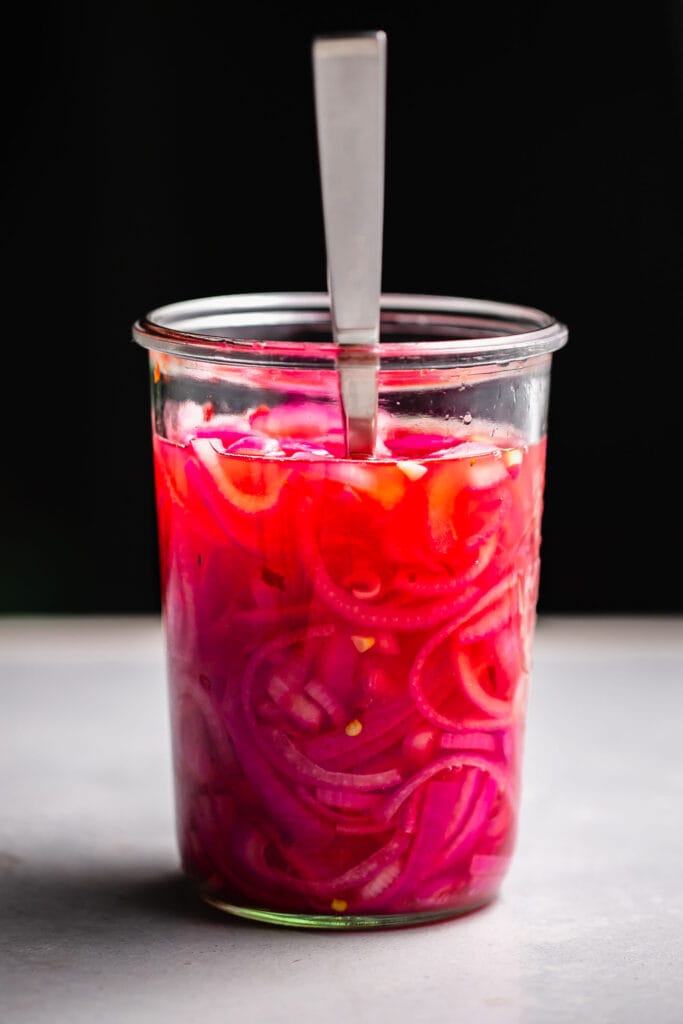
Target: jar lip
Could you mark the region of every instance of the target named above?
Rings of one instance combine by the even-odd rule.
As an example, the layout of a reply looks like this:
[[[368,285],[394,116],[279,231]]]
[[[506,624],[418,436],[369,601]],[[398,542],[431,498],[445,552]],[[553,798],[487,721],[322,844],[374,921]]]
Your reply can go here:
[[[330,306],[327,292],[274,292],[213,296],[182,301],[156,308],[133,325],[133,339],[144,348],[201,361],[263,363],[298,365],[335,362],[340,347],[330,340]],[[386,293],[381,296],[381,331],[389,338],[380,340],[379,351],[382,364],[421,362],[426,358],[437,358],[440,364],[464,365],[518,360],[556,351],[567,342],[567,326],[537,308],[494,301],[447,296]],[[296,338],[297,326],[301,334],[314,329],[327,335],[325,341]],[[409,334],[405,340],[392,339],[391,334]],[[284,329],[293,336],[276,337]]]

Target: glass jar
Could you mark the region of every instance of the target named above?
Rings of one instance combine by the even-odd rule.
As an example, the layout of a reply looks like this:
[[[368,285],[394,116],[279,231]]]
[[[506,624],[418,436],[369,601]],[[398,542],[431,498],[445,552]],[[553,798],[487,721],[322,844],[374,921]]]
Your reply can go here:
[[[499,889],[513,850],[519,801],[523,730],[537,594],[551,355],[566,342],[567,329],[539,310],[499,303],[430,296],[387,295],[382,298],[377,447],[371,459],[346,459],[336,346],[331,341],[329,302],[325,294],[263,294],[197,299],[157,309],[134,326],[134,339],[149,350],[159,537],[179,838],[183,867],[206,901],[233,914],[274,923],[333,929],[408,925],[462,914],[490,901]]]

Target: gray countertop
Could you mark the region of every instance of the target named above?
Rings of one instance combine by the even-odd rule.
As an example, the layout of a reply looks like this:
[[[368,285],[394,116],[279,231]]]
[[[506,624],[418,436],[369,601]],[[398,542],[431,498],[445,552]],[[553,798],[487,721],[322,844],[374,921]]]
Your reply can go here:
[[[506,1022],[616,1022],[683,1022],[683,619],[552,619],[539,621],[527,734],[522,817],[517,852],[498,901],[465,918],[426,927],[371,933],[319,933],[248,924],[202,907],[186,890],[179,877],[174,837],[169,747],[161,635],[157,621],[149,619],[0,620],[0,1018],[2,1024],[168,1022],[342,1022]]]

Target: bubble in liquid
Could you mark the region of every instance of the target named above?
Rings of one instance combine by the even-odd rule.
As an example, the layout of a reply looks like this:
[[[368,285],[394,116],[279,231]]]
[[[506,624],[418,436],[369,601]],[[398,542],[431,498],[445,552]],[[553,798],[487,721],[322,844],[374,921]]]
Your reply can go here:
[[[471,413],[467,412],[463,417],[463,422],[466,424],[470,424],[472,421],[472,417]]]

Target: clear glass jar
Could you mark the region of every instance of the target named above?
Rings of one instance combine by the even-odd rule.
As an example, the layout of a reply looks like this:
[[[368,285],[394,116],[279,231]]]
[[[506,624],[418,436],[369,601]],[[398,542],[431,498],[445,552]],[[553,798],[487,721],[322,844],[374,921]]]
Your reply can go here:
[[[370,460],[345,459],[336,347],[331,341],[328,296],[320,294],[274,294],[203,298],[158,309],[134,326],[134,339],[150,351],[155,464],[164,617],[168,662],[179,841],[184,869],[208,902],[231,913],[273,923],[326,928],[397,926],[435,920],[473,910],[495,896],[513,852],[519,799],[522,740],[537,592],[551,354],[566,342],[566,328],[538,310],[490,302],[428,296],[382,297],[377,450]]]

